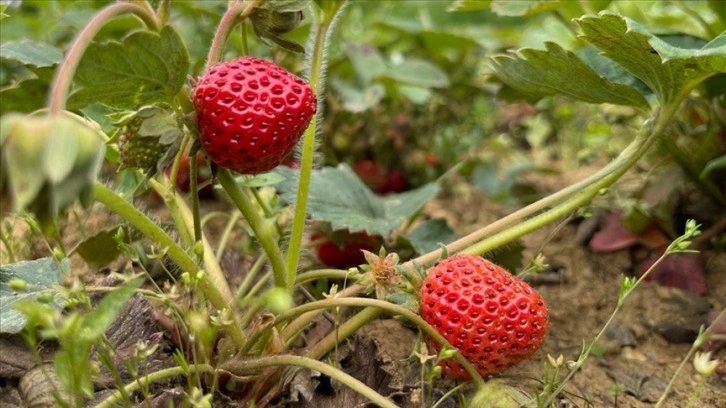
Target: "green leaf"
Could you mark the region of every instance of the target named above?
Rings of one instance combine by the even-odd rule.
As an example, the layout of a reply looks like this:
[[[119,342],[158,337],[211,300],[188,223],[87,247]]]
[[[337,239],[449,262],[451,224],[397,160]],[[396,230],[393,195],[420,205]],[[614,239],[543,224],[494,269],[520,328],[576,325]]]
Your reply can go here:
[[[363,231],[371,235],[388,236],[392,230],[400,226],[410,217],[420,210],[423,205],[437,194],[440,189],[438,182],[428,184],[405,193],[380,197],[374,194],[356,175],[346,164],[341,164],[337,168],[329,167],[314,170],[311,179],[308,209],[310,218],[317,221],[324,221],[330,223],[333,230],[342,230],[347,229],[352,233]],[[297,170],[281,167],[276,170],[286,178],[277,186],[282,200],[287,203],[295,203],[297,191]]]
[[[69,262],[67,258],[58,263],[51,257],[29,261],[24,261],[0,266],[0,333],[16,333],[22,330],[26,324],[27,318],[12,306],[19,301],[33,301],[41,294],[46,295],[50,294],[55,299],[52,305],[57,311],[63,307],[64,301],[54,287],[62,283],[63,276],[69,273]],[[26,289],[22,291],[15,291],[9,284],[14,280],[22,280],[28,283]]]
[[[352,64],[357,75],[361,80],[364,85],[369,84],[372,80],[385,72],[387,68],[386,62],[377,50],[373,46],[362,44],[349,43],[346,48],[347,54]]]
[[[417,254],[423,254],[438,249],[442,244],[445,245],[459,238],[459,237],[449,226],[445,219],[439,218],[428,220],[419,225],[406,236]]]
[[[267,172],[251,176],[242,176],[235,178],[238,184],[243,187],[248,187],[255,188],[278,184],[279,183],[284,180],[284,177],[278,173],[274,172]]]
[[[63,52],[57,48],[47,44],[26,40],[10,41],[0,45],[0,58],[16,61],[24,65],[31,65],[37,67],[51,67],[61,62],[63,58]]]
[[[449,7],[448,11],[465,11],[484,10],[488,10],[491,6],[492,0],[455,0],[453,4]]]
[[[75,78],[80,89],[71,96],[69,103],[73,108],[80,108],[95,102],[99,102],[117,108],[134,109],[141,105],[168,101],[176,95],[184,83],[188,74],[189,64],[189,56],[180,36],[172,27],[167,26],[158,34],[146,31],[140,31],[132,34],[121,43],[113,42],[92,45],[84,55]]]
[[[95,342],[110,326],[123,309],[126,303],[134,294],[136,290],[140,287],[144,280],[143,278],[138,278],[128,282],[108,293],[96,306],[94,310],[83,316],[83,321],[78,336],[79,341],[84,342]]]
[[[121,227],[117,227],[110,229],[101,231],[79,243],[73,252],[78,253],[91,267],[101,267],[108,264],[118,257],[121,252],[116,237]]]
[[[508,16],[510,17],[530,15],[553,10],[555,9],[560,5],[561,1],[544,0],[493,0],[491,6],[493,12],[501,16]]]
[[[381,100],[385,95],[385,88],[380,84],[376,83],[368,85],[364,89],[360,89],[345,81],[335,77],[331,82],[332,87],[341,99],[344,109],[351,112],[358,113],[366,111],[371,108],[378,105]]]
[[[503,82],[522,92],[536,96],[545,96],[561,94],[590,103],[608,103],[633,106],[647,110],[649,105],[643,95],[630,86],[614,83],[601,76],[574,54],[551,42],[545,42],[546,50],[522,49],[515,53],[493,57],[491,64],[492,68]]]
[[[44,107],[48,95],[49,85],[47,81],[37,78],[26,79],[11,86],[0,89],[0,114],[11,112],[16,112],[29,113],[35,111]]]
[[[450,84],[447,74],[435,65],[425,60],[413,59],[408,59],[399,64],[393,65],[383,72],[381,76],[391,79],[400,83],[427,88],[444,88],[449,86]]]
[[[597,16],[586,16],[577,20],[583,32],[582,38],[601,50],[605,56],[616,62],[641,80],[653,90],[662,105],[677,103],[691,90],[704,80],[716,74],[726,72],[726,32],[699,49],[687,49],[673,46],[653,35],[636,22],[616,14],[604,12]]]

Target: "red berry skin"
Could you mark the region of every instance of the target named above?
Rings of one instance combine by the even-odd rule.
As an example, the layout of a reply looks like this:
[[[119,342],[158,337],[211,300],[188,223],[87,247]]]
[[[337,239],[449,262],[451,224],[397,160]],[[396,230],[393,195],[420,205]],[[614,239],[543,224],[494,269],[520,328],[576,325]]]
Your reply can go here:
[[[365,159],[357,161],[354,165],[354,171],[358,176],[370,189],[379,194],[385,192],[387,177],[386,173],[382,167],[376,162],[372,160]]]
[[[329,237],[321,232],[316,232],[311,235],[311,241],[322,241],[316,248],[317,257],[320,262],[328,266],[339,269],[345,269],[366,263],[362,250],[373,252],[377,252],[380,246],[380,241],[377,237],[369,235],[363,232],[355,233],[351,233],[347,231],[336,231],[333,236]]]
[[[480,375],[487,376],[501,372],[528,358],[541,346],[549,326],[547,307],[542,297],[526,283],[500,267],[481,257],[461,254],[449,257],[435,266],[423,282],[421,289],[421,316],[455,347],[476,369]],[[455,359],[445,359],[440,364],[445,374],[456,379],[467,380],[471,377]],[[440,349],[439,345],[429,339],[429,345],[436,353]]]
[[[243,57],[235,60],[216,64],[200,77],[195,88],[193,100],[196,111],[202,148],[211,160],[221,167],[233,170],[243,174],[256,174],[271,170],[280,164],[292,151],[308,125],[317,107],[315,95],[307,82],[270,61],[252,57]]]

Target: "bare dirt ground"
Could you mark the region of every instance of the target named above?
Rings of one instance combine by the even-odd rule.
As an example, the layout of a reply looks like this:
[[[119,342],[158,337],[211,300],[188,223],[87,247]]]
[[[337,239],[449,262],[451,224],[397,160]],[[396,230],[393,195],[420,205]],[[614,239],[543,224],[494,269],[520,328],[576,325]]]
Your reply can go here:
[[[686,355],[699,327],[726,307],[726,254],[705,250],[704,255],[708,294],[700,296],[677,289],[646,283],[636,289],[601,340],[582,369],[571,381],[559,407],[652,407]],[[552,325],[543,347],[533,358],[505,373],[499,381],[532,396],[539,390],[547,354],[564,357],[564,361],[576,359],[583,343],[591,340],[605,324],[616,305],[621,274],[632,274],[636,261],[633,251],[623,250],[608,254],[593,254],[578,238],[578,225],[571,223],[560,228],[553,226],[524,237],[525,261],[532,258],[541,247],[549,268],[547,278],[534,282],[548,303]],[[418,335],[394,318],[386,317],[361,329],[357,335],[343,343],[328,359],[405,407],[430,406],[455,384],[441,381],[434,390],[421,391],[421,366],[411,354]],[[510,209],[490,203],[472,187],[455,185],[425,207],[424,217],[446,217],[457,232],[465,233],[505,215]],[[298,372],[279,396],[268,401],[271,405],[315,408],[366,406],[366,400],[316,373]],[[42,384],[29,388],[27,377],[37,368],[37,361],[16,337],[3,336],[0,340],[0,406],[28,406],[29,389],[41,392]],[[698,401],[690,401],[700,379],[689,360],[678,377],[665,407],[726,407],[726,367],[723,363],[705,385]],[[163,325],[153,318],[153,307],[140,303],[132,307],[119,325],[134,326],[128,318],[138,319],[139,326],[151,326],[153,330],[130,330],[108,336],[119,345],[132,344],[129,334],[156,338],[167,353],[173,348]],[[87,234],[119,222],[104,211],[97,209],[89,215],[83,215]],[[164,406],[167,401],[179,401],[182,391],[178,384],[166,383],[157,388],[153,406]],[[15,238],[28,243],[30,257],[48,256],[48,249],[39,239],[27,239],[27,231],[18,221]],[[228,250],[223,259],[223,267],[234,270],[234,281],[240,280],[250,261]],[[70,221],[63,235],[69,247],[80,237]],[[215,406],[240,406],[234,399],[219,398]],[[104,269],[85,281],[103,281],[110,270]],[[461,406],[457,398],[446,398],[439,407]],[[329,324],[321,320],[311,331],[327,330]],[[157,367],[168,365],[163,356],[155,355]],[[124,261],[113,264],[112,268],[123,269],[129,266]],[[726,353],[721,349],[714,357],[726,360]],[[223,206],[219,203],[208,204],[206,210]],[[84,263],[74,258],[72,264],[80,268]],[[100,391],[95,401],[108,394]]]

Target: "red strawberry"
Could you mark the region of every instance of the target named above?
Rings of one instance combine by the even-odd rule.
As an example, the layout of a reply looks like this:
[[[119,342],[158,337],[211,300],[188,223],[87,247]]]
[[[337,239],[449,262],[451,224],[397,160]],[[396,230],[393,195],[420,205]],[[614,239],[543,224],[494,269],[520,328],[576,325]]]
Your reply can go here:
[[[499,373],[531,356],[541,345],[548,329],[549,321],[545,302],[537,292],[527,284],[500,267],[481,257],[460,254],[445,259],[434,267],[424,281],[421,288],[421,316],[454,346],[475,368],[483,376]],[[460,364],[451,358],[441,362],[444,373],[453,378],[466,379],[471,378]],[[432,341],[428,343],[437,353],[440,347]]]
[[[364,254],[361,250],[366,250],[372,252],[377,252],[380,246],[380,241],[378,237],[368,235],[364,232],[352,233],[346,230],[342,231],[336,231],[329,236],[320,231],[316,232],[311,235],[311,240],[321,242],[316,247],[317,256],[320,262],[329,266],[340,269],[345,269],[366,263]]]
[[[377,193],[381,193],[385,190],[387,182],[387,175],[384,169],[374,160],[363,159],[356,162],[354,166],[354,171],[363,182],[372,190]]]
[[[190,170],[191,162],[188,149],[181,158],[178,172],[176,180],[176,185],[179,190],[185,193],[190,192]],[[206,165],[206,159],[202,152],[197,152],[197,165],[198,169],[197,182],[198,186],[206,182],[211,178]],[[213,186],[210,184],[206,184],[199,192],[199,198],[211,198],[214,196],[213,191]],[[172,164],[164,171],[169,177],[172,169]]]
[[[243,57],[235,60],[214,65],[199,79],[194,92],[194,99],[202,147],[211,160],[221,167],[230,169],[245,174],[255,174],[267,171],[279,165],[292,151],[308,125],[317,107],[315,95],[307,82],[269,61],[252,57]]]

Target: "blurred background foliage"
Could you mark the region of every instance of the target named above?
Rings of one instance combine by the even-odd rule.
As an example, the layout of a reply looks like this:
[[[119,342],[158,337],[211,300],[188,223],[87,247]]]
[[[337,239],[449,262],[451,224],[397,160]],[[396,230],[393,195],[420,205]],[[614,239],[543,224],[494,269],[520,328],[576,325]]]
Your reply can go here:
[[[458,163],[464,163],[461,172],[493,200],[520,205],[534,200],[545,193],[524,181],[528,173],[565,172],[616,156],[642,121],[631,108],[575,103],[559,96],[530,100],[501,84],[490,70],[488,56],[523,47],[544,48],[544,41],[551,41],[576,52],[589,64],[597,65],[597,54],[578,39],[574,18],[607,9],[633,19],[675,45],[695,49],[726,29],[726,1],[554,1],[464,0],[450,1],[350,0],[328,48],[327,100],[320,147],[322,164],[333,165],[345,162],[358,169],[362,180],[370,179],[370,162],[378,166],[374,171],[388,175],[392,170],[404,179],[395,189],[412,188],[433,180]],[[69,42],[98,9],[111,1],[12,0],[3,2],[6,16],[1,22],[0,75],[1,111],[31,111],[43,107],[53,72]],[[698,187],[700,175],[707,164],[723,153],[723,76],[710,82],[687,102],[677,137],[672,146],[664,145],[651,161],[662,166],[662,156],[675,157],[682,170]],[[190,78],[200,74],[216,25],[228,2],[224,1],[174,1],[170,21],[183,37],[192,60]],[[294,72],[304,73],[305,57],[259,41],[247,26],[251,54],[273,59]],[[138,19],[127,15],[106,25],[96,40],[113,41],[142,26]],[[28,46],[49,57],[45,63],[32,67],[18,60],[12,50]],[[284,38],[305,45],[312,16],[306,13],[304,23]],[[237,31],[227,42],[226,59],[240,54],[242,34]],[[712,187],[706,195],[716,202],[723,199],[723,186]],[[673,146],[687,146],[689,154],[673,155]],[[638,83],[634,77],[622,79]]]

